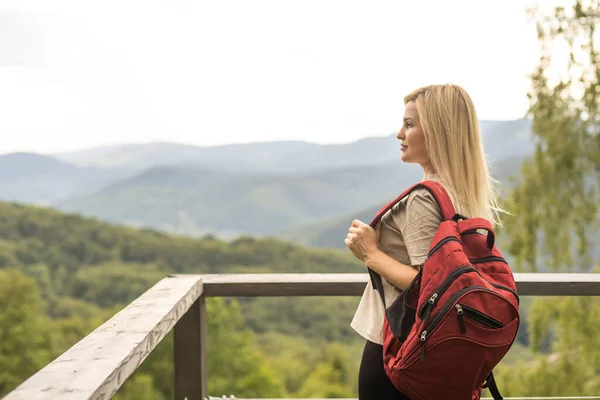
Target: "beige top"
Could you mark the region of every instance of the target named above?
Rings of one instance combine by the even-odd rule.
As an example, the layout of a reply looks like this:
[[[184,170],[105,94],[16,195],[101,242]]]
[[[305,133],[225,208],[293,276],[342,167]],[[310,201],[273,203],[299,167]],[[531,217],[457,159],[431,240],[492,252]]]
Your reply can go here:
[[[421,188],[411,192],[409,196],[398,203],[381,217],[379,245],[380,250],[403,264],[416,267],[425,261],[432,240],[443,218],[440,210],[435,199],[427,189]],[[352,328],[364,338],[375,343],[382,344],[382,329],[384,318],[384,307],[379,294],[374,288],[369,280],[351,324]],[[382,277],[386,305],[391,305],[401,292]],[[427,175],[424,179],[439,181],[438,175]]]

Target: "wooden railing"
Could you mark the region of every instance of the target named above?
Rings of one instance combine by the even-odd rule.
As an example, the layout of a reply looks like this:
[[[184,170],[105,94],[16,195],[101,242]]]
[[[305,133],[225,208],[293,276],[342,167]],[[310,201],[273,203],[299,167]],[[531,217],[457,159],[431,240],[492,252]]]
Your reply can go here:
[[[368,279],[368,274],[233,274],[229,275],[172,275],[162,280],[118,313],[7,395],[3,400],[59,400],[106,399],[111,398],[168,333],[174,328],[174,380],[176,400],[200,400],[207,396],[206,343],[207,327],[205,297],[216,296],[357,296],[362,294]],[[523,274],[515,274],[518,292],[522,296],[600,296],[600,274]]]

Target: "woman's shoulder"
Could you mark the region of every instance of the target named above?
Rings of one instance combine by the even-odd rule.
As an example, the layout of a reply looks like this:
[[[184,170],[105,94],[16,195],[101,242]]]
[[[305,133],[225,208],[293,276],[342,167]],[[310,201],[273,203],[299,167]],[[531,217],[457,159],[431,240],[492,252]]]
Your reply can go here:
[[[417,205],[425,203],[436,203],[435,198],[429,190],[423,187],[418,187],[413,189],[404,200],[405,207],[409,208],[414,205]]]
[[[434,196],[425,188],[415,188],[407,196],[392,207],[388,214],[395,215],[406,213],[415,213],[428,212],[439,213],[441,216],[441,211]]]
[[[434,196],[425,188],[420,187],[413,190],[407,196],[392,207],[382,218],[382,224],[390,227],[399,232],[409,232],[416,229],[419,230],[426,226],[437,226],[443,219],[441,211]]]
[[[407,213],[413,213],[417,214],[432,213],[441,216],[441,210],[435,198],[431,192],[425,188],[416,188],[408,195],[405,201],[404,207]]]

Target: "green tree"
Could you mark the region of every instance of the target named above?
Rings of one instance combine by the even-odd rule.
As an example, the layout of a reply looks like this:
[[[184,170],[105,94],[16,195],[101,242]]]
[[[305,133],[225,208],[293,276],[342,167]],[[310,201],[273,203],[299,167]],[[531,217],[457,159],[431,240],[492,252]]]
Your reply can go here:
[[[161,392],[156,390],[155,387],[156,379],[151,375],[143,373],[138,373],[129,378],[118,392],[113,397],[114,400],[136,400],[140,399],[155,400],[165,400],[166,398]],[[164,377],[154,376],[158,379],[166,380]]]
[[[238,302],[232,301],[227,304],[223,298],[212,298],[207,301],[208,328],[207,349],[208,392],[211,396],[234,395],[238,397],[260,398],[271,397],[281,397],[284,392],[282,378],[269,363],[268,358],[256,349],[252,333],[244,325],[244,320]],[[126,400],[140,391],[152,390],[156,395],[148,398],[159,400],[173,398],[173,335],[171,331],[163,340],[119,391],[115,399]]]
[[[513,217],[507,219],[506,230],[511,243],[510,251],[517,256],[517,266],[535,271],[539,261],[553,270],[580,268],[590,268],[588,238],[595,228],[598,215],[600,172],[600,111],[598,105],[600,90],[600,62],[595,41],[595,30],[600,18],[600,6],[598,1],[585,1],[577,0],[571,10],[559,6],[552,15],[543,15],[532,10],[531,15],[537,19],[538,35],[542,52],[539,64],[531,78],[532,86],[528,95],[531,100],[529,114],[532,118],[532,131],[537,146],[532,159],[525,162],[521,170],[522,181],[513,189],[511,207]],[[567,45],[568,54],[560,54],[558,45]],[[561,65],[561,56],[565,56],[566,62]]]
[[[344,349],[339,345],[331,345],[326,351],[323,360],[317,364],[312,373],[309,375],[300,391],[299,396],[305,398],[315,397],[326,398],[350,398],[356,395],[354,388],[349,386],[353,380],[350,375],[355,372],[349,370],[346,364]]]
[[[525,162],[521,170],[521,179],[513,189],[510,207],[512,215],[506,219],[506,234],[510,243],[509,250],[516,258],[516,267],[521,270],[538,271],[540,266],[549,271],[589,271],[593,268],[592,250],[599,251],[590,246],[590,239],[597,228],[600,176],[600,60],[595,40],[596,27],[600,19],[600,2],[596,0],[586,1],[576,0],[571,8],[558,7],[549,16],[534,9],[530,13],[537,23],[538,37],[542,49],[539,65],[531,76],[530,107],[536,150],[531,160]],[[521,365],[499,368],[498,378],[506,396],[555,396],[597,394],[600,371],[600,339],[599,333],[600,302],[597,298],[581,297],[564,298],[536,298],[529,313],[531,346],[533,350],[539,350],[544,343],[549,343],[549,352],[539,354],[535,360]]]
[[[244,327],[244,319],[237,301],[232,301],[227,304],[223,298],[211,298],[207,303],[208,327],[208,389],[211,396],[232,395],[239,397],[259,398],[268,396],[273,397],[280,397],[283,393],[283,382],[268,362],[266,357],[257,350],[253,345],[254,338],[250,330]]]
[[[36,372],[50,360],[49,339],[46,333],[47,322],[41,318],[39,294],[34,280],[25,276],[17,270],[0,270],[0,396],[9,392],[24,380]]]
[[[76,274],[73,285],[73,293],[74,297],[86,300],[102,307],[109,307],[119,304],[126,305],[132,301],[151,287],[160,280],[165,277],[165,272],[160,270],[155,266],[151,264],[123,263],[113,263],[102,264],[97,266],[81,268]]]

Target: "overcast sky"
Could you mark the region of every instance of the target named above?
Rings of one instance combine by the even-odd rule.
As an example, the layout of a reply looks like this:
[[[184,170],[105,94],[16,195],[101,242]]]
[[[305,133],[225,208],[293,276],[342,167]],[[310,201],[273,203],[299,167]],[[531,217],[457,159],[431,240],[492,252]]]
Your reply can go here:
[[[474,99],[480,119],[515,119],[523,117],[527,108],[528,77],[537,63],[539,52],[534,25],[527,20],[525,9],[535,0],[467,1],[233,0],[0,0],[0,153],[16,151],[57,152],[121,143],[167,141],[200,145],[282,140],[301,140],[319,143],[349,142],[367,136],[389,135],[399,128],[403,111],[402,96],[421,85],[452,82],[464,86]]]

